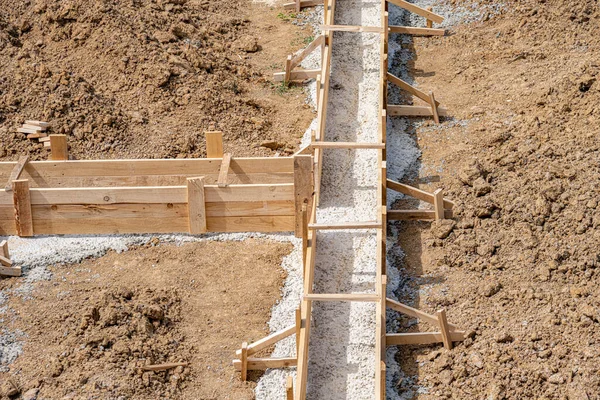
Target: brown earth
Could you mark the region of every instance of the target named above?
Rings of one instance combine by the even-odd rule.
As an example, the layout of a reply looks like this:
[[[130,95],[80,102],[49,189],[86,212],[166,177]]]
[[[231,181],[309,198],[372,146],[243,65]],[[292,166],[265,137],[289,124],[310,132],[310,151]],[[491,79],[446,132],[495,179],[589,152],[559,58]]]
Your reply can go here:
[[[597,1],[523,0],[506,2],[506,11],[482,23],[458,26],[448,38],[416,38],[414,71],[421,88],[432,89],[454,118],[436,126],[431,120],[416,128],[415,139],[422,151],[421,174],[411,181],[435,181],[438,174],[442,181],[420,187],[430,190],[440,187],[459,204],[458,215],[446,240],[443,231],[426,223],[402,224],[401,245],[407,252],[405,266],[408,276],[405,290],[420,290],[419,307],[432,311],[446,306],[450,321],[473,331],[474,336],[450,351],[402,348],[400,360],[407,375],[416,377],[399,383],[401,393],[428,386],[428,393],[415,395],[417,399],[600,399],[600,328],[600,281],[599,266],[600,221],[598,205],[600,86],[596,80],[600,69],[600,11]]]
[[[15,130],[29,118],[51,122],[50,133],[67,133],[72,155],[80,159],[205,157],[204,130],[223,130],[225,150],[237,156],[264,156],[292,152],[313,117],[300,87],[288,88],[272,81],[272,73],[280,70],[287,55],[304,46],[312,39],[311,27],[295,25],[281,6],[267,7],[248,0],[130,0],[117,2],[109,0],[50,0],[20,1],[0,0],[0,159],[11,160],[30,153],[34,159],[46,159],[47,152],[38,141],[29,140]],[[265,140],[276,141],[273,150],[259,146]]]
[[[26,333],[24,351],[10,367],[10,373],[0,373],[0,387],[4,393],[11,388],[9,377],[25,392],[38,392],[39,399],[153,399],[166,398],[189,399],[252,399],[257,375],[250,375],[251,381],[244,384],[230,362],[243,341],[254,341],[268,334],[266,323],[270,317],[271,308],[280,297],[280,289],[285,275],[280,266],[283,257],[290,252],[290,245],[251,239],[241,242],[206,242],[186,244],[179,247],[170,244],[135,248],[120,254],[112,252],[101,258],[86,260],[80,264],[52,266],[53,279],[33,284],[33,290],[24,297],[10,296],[6,327],[12,331],[19,329]],[[172,369],[165,372],[144,372],[139,367],[168,362],[188,362],[189,366]],[[4,292],[22,284],[22,278],[1,281]]]

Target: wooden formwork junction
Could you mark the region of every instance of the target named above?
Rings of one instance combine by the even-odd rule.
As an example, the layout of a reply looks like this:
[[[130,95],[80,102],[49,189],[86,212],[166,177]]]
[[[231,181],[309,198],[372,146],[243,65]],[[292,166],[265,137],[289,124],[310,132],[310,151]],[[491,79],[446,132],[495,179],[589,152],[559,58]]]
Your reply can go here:
[[[452,217],[453,202],[445,198],[441,190],[429,193],[414,187],[387,179],[386,158],[386,124],[388,116],[432,116],[437,124],[440,116],[447,116],[447,110],[440,106],[433,93],[426,93],[388,72],[388,33],[397,33],[426,36],[444,35],[444,29],[433,29],[433,23],[441,23],[444,18],[432,12],[402,0],[381,0],[382,26],[376,27],[334,25],[335,0],[325,0],[322,33],[305,49],[287,58],[284,71],[275,74],[275,80],[287,82],[316,78],[317,92],[317,128],[312,137],[311,144],[301,150],[298,154],[312,154],[314,158],[314,167],[312,171],[314,182],[314,196],[303,200],[302,222],[304,281],[303,295],[296,313],[296,321],[294,325],[249,345],[245,342],[237,353],[241,358],[234,360],[234,364],[241,372],[244,380],[249,369],[260,369],[297,366],[297,374],[295,382],[288,376],[286,391],[287,399],[305,400],[307,392],[308,354],[313,301],[367,301],[376,303],[376,342],[375,389],[374,398],[385,400],[386,372],[385,358],[386,346],[408,344],[420,344],[443,343],[447,349],[452,349],[452,342],[464,340],[466,333],[447,321],[446,313],[443,309],[432,315],[390,299],[386,295],[386,229],[388,220],[439,220]],[[377,143],[324,142],[329,86],[333,31],[381,33],[381,67],[379,121],[379,139]],[[360,149],[378,149],[378,217],[376,221],[365,221],[331,224],[318,223],[315,218],[319,201],[323,151],[333,148]],[[317,231],[326,229],[377,229],[377,268],[375,294],[317,294],[313,292]],[[422,320],[440,327],[438,332],[386,333],[386,312],[388,308]],[[402,7],[425,18],[427,22],[427,28],[388,26],[388,3]],[[434,210],[387,210],[386,193],[388,188],[434,205]],[[296,356],[284,359],[276,358],[252,359],[250,355],[294,334],[296,335]],[[387,105],[388,81],[426,102],[429,106]],[[317,70],[294,70],[307,55],[319,47],[321,51],[321,68]],[[297,11],[305,2],[296,2]]]
[[[0,192],[0,235],[30,236],[44,234],[185,233],[197,234],[207,232],[280,232],[295,231],[297,235],[301,235],[302,201],[313,193],[311,177],[301,173],[312,166],[312,158],[309,154],[292,157],[257,158],[236,158],[222,151],[221,133],[210,132],[206,134],[208,159],[111,160],[74,161],[68,159],[66,140],[61,140],[64,145],[52,148],[52,161],[30,161],[25,157],[16,162],[0,162],[0,180],[7,183],[5,190]]]

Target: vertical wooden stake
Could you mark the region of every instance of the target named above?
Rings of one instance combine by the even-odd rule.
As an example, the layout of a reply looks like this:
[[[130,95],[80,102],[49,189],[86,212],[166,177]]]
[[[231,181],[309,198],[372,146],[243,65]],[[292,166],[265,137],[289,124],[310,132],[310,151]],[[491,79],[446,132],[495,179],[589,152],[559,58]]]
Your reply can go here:
[[[246,381],[247,379],[247,366],[248,350],[248,346],[247,342],[243,342],[242,344],[241,351],[241,377],[242,381]]]
[[[428,19],[427,18],[426,25],[427,23],[427,28],[432,28],[433,26],[433,21]],[[428,11],[432,11],[433,8],[431,6],[427,8]]]
[[[287,376],[286,387],[286,400],[292,400],[294,399],[293,388],[293,377],[290,375]]]
[[[296,357],[298,357],[299,351],[300,338],[301,322],[302,322],[301,317],[301,310],[299,306],[295,311],[296,327]]]
[[[444,209],[444,200],[443,191],[442,189],[438,189],[433,193],[434,197],[434,202],[435,220],[442,220],[445,218]]]
[[[206,142],[206,146],[207,158],[222,158],[223,156],[222,132],[218,131],[205,131]]]
[[[291,76],[291,70],[292,56],[290,55],[289,54],[286,60],[285,69],[284,85],[285,84],[289,84]]]
[[[316,83],[316,103],[318,104],[320,98],[321,88],[321,74],[317,75],[315,85]]]
[[[220,187],[227,187],[228,172],[230,168],[231,159],[232,157],[230,153],[225,153],[223,156],[217,183],[219,188]]]
[[[308,214],[307,205],[306,203],[302,205],[302,248],[303,252],[302,254],[303,274],[304,277],[304,272],[306,268],[307,261],[306,259],[307,255],[308,241]]]
[[[50,160],[68,160],[68,153],[67,140],[66,135],[62,134],[49,134],[50,141],[51,153]]]
[[[312,181],[312,169],[313,157],[310,155],[296,155],[294,158],[294,182],[295,204],[295,233],[296,237],[300,237],[302,234],[302,206],[306,204],[308,209],[313,192]]]
[[[447,350],[451,350],[453,346],[452,342],[450,338],[449,329],[445,310],[443,309],[437,312],[438,321],[440,326],[440,328],[442,335],[444,346]]]
[[[8,244],[6,240],[2,240],[4,241],[0,242],[0,252],[5,258],[10,259]]]
[[[301,0],[295,0],[296,6],[295,4],[296,8],[296,11],[298,14],[301,10]]]
[[[28,180],[24,179],[25,180],[15,180],[12,182],[13,196],[13,200],[15,219],[16,232],[18,236],[25,237],[29,237],[33,236],[33,230],[32,213],[30,196]]]
[[[381,366],[380,364],[381,372],[381,389],[382,387],[381,394],[381,400],[386,400],[386,371],[387,369],[385,360],[381,360]]]
[[[430,102],[432,109],[433,116],[435,123],[440,123],[439,115],[437,105],[433,91],[432,93],[431,91],[429,95],[430,99]]]
[[[187,178],[187,192],[188,210],[189,232],[192,234],[196,234],[205,233],[207,230],[207,226],[205,206],[204,181],[204,177],[199,177],[195,178]]]

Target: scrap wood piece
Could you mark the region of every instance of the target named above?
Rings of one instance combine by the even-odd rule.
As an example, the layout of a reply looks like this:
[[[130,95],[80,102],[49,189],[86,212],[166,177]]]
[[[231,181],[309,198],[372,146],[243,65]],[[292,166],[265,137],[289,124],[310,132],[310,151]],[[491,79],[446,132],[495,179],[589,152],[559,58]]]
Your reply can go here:
[[[68,150],[67,139],[66,135],[62,134],[51,134],[50,137],[51,156],[50,157],[51,160],[64,160],[64,161],[68,160]]]
[[[145,371],[161,371],[170,369],[175,368],[181,366],[183,367],[188,366],[188,362],[174,362],[176,363],[172,363],[158,364],[142,366],[141,369]]]
[[[40,129],[35,129],[20,127],[21,128],[17,128],[17,132],[27,134],[32,134],[39,133],[40,131]]]
[[[25,124],[21,126],[23,127],[22,128],[35,130],[39,132],[45,131],[46,129],[46,128],[35,125]]]
[[[25,123],[27,125],[31,125],[40,127],[44,129],[48,128],[50,124],[48,122],[33,120],[26,120]]]
[[[223,139],[223,135],[221,131],[205,131],[207,158],[223,158],[223,145],[222,143]]]
[[[37,139],[44,138],[48,136],[46,133],[38,132],[36,133],[31,133],[27,135],[27,139]]]
[[[5,187],[5,191],[12,191],[12,182],[19,179],[20,176],[25,166],[28,162],[29,161],[29,157],[30,156],[26,155],[25,156],[21,156],[14,167],[12,171],[7,184]]]
[[[226,187],[228,186],[227,182],[228,178],[228,172],[230,168],[231,158],[232,158],[231,153],[225,153],[223,156],[220,168],[220,170],[217,183],[219,188],[220,187]]]
[[[439,23],[443,22],[444,18],[443,17],[428,10],[415,5],[404,0],[389,0],[387,1],[407,10],[417,14],[421,16],[434,22]]]

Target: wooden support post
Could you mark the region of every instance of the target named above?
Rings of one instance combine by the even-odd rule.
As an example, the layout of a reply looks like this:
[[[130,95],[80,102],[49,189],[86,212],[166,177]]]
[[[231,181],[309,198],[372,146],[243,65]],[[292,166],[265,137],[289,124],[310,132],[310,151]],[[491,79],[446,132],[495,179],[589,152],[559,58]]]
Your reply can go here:
[[[300,0],[295,0],[295,5],[296,13],[299,13],[301,10],[301,5]]]
[[[438,189],[433,193],[434,197],[434,202],[435,220],[442,220],[445,218],[444,207],[444,200],[443,193],[442,189]]]
[[[286,400],[292,400],[294,399],[293,386],[293,377],[290,375],[287,376],[286,387]],[[300,1],[298,0],[297,0],[298,2]]]
[[[438,311],[437,310],[437,315],[444,345],[447,350],[452,350],[453,344],[450,336],[448,324],[445,310],[443,309]]]
[[[5,191],[7,191],[7,192],[12,190],[12,182],[19,179],[20,176],[25,166],[29,160],[29,155],[24,155],[26,156],[21,156],[11,172],[11,174],[7,183],[5,187]]]
[[[307,262],[306,256],[307,258],[308,244],[308,206],[306,203],[302,205],[302,247],[303,253],[302,251],[302,256],[303,274],[305,270]]]
[[[50,158],[52,160],[68,160],[68,151],[67,140],[66,135],[62,134],[53,134],[49,136],[50,138],[51,155]]]
[[[219,131],[205,131],[207,159],[208,158],[223,158],[223,145],[222,140],[223,134]]]
[[[315,85],[316,83],[316,98],[318,102],[320,98],[321,86],[321,74],[317,75]]]
[[[380,400],[386,400],[386,375],[387,369],[385,359],[383,359],[380,364],[381,376],[381,389],[382,387]],[[383,347],[382,345],[384,354],[386,350],[385,341],[386,338],[384,334],[383,340],[384,338]]]
[[[430,92],[429,97],[432,110],[433,117],[435,122],[439,124],[440,122],[439,116],[437,103],[433,92]]]
[[[296,356],[298,356],[299,350],[300,338],[301,322],[302,324],[301,315],[301,310],[300,305],[295,311],[295,317],[296,321],[295,325],[296,331]]]
[[[188,210],[189,232],[192,234],[196,234],[205,233],[207,230],[204,185],[204,177],[199,177],[195,178],[187,178],[187,194]]]
[[[287,59],[286,60],[285,69],[284,84],[286,84],[286,85],[290,82],[291,78],[292,66],[292,55],[288,55]]]
[[[427,28],[432,28],[433,26],[433,21],[427,18],[426,23]],[[427,11],[432,12],[432,8],[433,9],[431,6],[427,8]]]
[[[303,229],[302,224],[302,206],[305,205],[309,208],[313,192],[312,183],[312,169],[313,157],[309,155],[298,155],[294,157],[294,174],[295,218],[295,233],[296,237],[301,237]]]
[[[33,228],[31,204],[28,180],[16,180],[12,182],[13,198],[16,232],[18,236],[25,237],[29,237],[33,236]]]
[[[242,381],[246,381],[247,379],[248,357],[248,346],[247,342],[243,342],[242,344],[241,351],[241,377]]]
[[[225,153],[223,156],[217,183],[219,188],[220,187],[227,187],[228,172],[230,167],[231,159],[232,157],[230,153]]]
[[[0,242],[0,251],[1,255],[8,259],[10,259],[9,249],[8,247],[8,243],[6,240],[2,240],[4,241]]]

